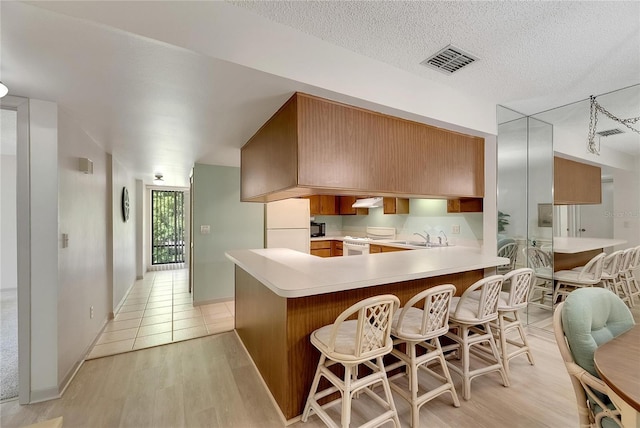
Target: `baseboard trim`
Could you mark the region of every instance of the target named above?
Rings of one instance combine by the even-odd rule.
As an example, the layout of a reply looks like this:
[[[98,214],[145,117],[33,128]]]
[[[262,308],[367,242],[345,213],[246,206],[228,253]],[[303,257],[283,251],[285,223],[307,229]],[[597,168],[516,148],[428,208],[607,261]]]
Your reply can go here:
[[[52,400],[57,399],[61,397],[58,387],[53,387],[44,389],[36,390],[30,390],[30,400],[29,404],[33,404]]]

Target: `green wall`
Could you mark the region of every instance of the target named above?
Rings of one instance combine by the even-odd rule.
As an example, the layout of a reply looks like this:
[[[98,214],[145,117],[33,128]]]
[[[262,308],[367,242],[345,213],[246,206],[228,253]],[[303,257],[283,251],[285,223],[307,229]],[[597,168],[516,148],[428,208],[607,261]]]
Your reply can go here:
[[[230,299],[234,297],[234,273],[233,264],[225,256],[226,251],[236,249],[263,248],[264,237],[264,209],[262,203],[240,203],[240,168],[199,164],[195,164],[193,176],[193,191],[192,195],[194,208],[193,216],[194,242],[193,258],[194,266],[194,288],[193,293],[194,303],[205,303],[210,301]],[[210,225],[210,234],[200,234],[200,225]]]

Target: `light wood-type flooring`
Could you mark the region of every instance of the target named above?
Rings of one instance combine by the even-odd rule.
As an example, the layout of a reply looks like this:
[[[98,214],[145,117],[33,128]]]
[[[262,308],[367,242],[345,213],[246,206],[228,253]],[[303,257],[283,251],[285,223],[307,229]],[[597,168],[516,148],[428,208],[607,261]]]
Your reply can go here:
[[[251,362],[234,332],[228,332],[152,348],[86,361],[61,399],[24,406],[15,401],[5,402],[0,407],[0,425],[4,428],[20,427],[39,421],[64,416],[64,428],[77,427],[158,427],[279,427],[283,425],[279,415]],[[420,426],[461,428],[470,427],[578,427],[578,421],[575,399],[569,378],[554,341],[550,335],[529,334],[531,344],[537,365],[530,366],[524,356],[511,360],[511,387],[503,387],[496,372],[472,380],[471,401],[461,400],[461,408],[453,408],[450,397],[442,396],[424,405],[420,413]],[[353,424],[358,425],[373,408],[363,396],[354,403]],[[403,428],[410,425],[410,411],[406,402],[394,394]],[[297,422],[292,427],[322,428],[323,424],[314,414],[307,423]],[[640,318],[640,305],[632,310],[637,322]],[[459,392],[461,380],[454,374],[454,381]]]

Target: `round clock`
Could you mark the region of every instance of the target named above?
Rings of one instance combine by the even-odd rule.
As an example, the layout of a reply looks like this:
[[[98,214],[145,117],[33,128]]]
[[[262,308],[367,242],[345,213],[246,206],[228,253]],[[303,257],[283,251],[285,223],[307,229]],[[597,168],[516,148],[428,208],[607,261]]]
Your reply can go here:
[[[130,214],[130,204],[128,191],[126,187],[123,187],[122,196],[122,211],[123,221],[126,222],[128,221]]]

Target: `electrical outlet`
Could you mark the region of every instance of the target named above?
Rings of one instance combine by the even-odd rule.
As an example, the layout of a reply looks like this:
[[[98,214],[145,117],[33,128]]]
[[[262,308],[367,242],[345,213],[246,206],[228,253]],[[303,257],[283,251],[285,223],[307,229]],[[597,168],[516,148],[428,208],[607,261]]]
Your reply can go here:
[[[94,317],[94,306],[90,306],[90,319],[93,319]]]
[[[452,234],[460,234],[460,225],[452,225]]]

